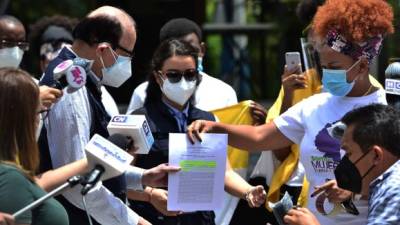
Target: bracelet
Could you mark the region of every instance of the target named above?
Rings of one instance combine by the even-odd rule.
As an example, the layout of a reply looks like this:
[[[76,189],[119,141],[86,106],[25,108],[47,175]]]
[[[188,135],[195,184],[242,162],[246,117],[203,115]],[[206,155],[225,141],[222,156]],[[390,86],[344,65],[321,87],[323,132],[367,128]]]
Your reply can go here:
[[[250,200],[249,196],[254,187],[250,187],[245,193],[244,199],[245,199],[248,203]]]

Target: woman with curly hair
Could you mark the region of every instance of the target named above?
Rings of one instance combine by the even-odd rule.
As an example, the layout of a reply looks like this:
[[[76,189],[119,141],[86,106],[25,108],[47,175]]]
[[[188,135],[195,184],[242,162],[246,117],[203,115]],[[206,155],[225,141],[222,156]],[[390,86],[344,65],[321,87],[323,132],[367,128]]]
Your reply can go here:
[[[393,33],[393,13],[391,8],[384,0],[327,0],[324,5],[320,6],[313,20],[313,29],[317,37],[321,63],[323,70],[322,81],[325,92],[311,96],[295,105],[271,122],[264,125],[255,127],[247,126],[235,126],[209,121],[200,120],[193,123],[188,127],[189,138],[193,141],[197,139],[201,140],[200,132],[229,133],[229,145],[239,148],[259,150],[265,149],[276,150],[295,144],[300,145],[300,161],[304,165],[307,178],[310,184],[308,203],[307,207],[316,215],[321,224],[366,224],[367,212],[367,205],[366,196],[354,198],[355,193],[339,188],[334,180],[334,171],[344,153],[338,140],[330,136],[329,132],[333,124],[341,119],[346,113],[355,108],[374,103],[386,103],[384,91],[371,84],[369,77],[371,61],[379,54],[384,36]],[[368,158],[357,163],[361,164],[373,164],[373,160]]]

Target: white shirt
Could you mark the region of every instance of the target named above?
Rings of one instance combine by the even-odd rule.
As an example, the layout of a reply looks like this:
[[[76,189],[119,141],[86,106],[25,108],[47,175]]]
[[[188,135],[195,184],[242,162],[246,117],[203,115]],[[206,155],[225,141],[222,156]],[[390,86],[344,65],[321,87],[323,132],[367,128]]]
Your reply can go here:
[[[205,111],[210,111],[216,109],[223,108],[237,103],[237,98],[236,93],[232,87],[220,80],[216,78],[210,76],[203,72],[200,72],[202,79],[196,91],[195,96],[195,107]],[[133,111],[142,107],[144,103],[146,96],[146,90],[148,85],[147,81],[138,86],[133,93],[126,113],[130,115]]]
[[[71,94],[65,92],[58,102],[51,109],[45,122],[47,130],[47,135],[53,167],[57,168],[85,157],[85,146],[88,142],[90,138],[90,130],[92,118],[91,109],[87,95],[87,89],[84,87]],[[139,216],[134,212],[123,202],[112,194],[107,188],[102,185],[98,185],[86,195],[86,200],[89,214],[97,221],[101,224],[110,225],[129,225],[138,224]],[[128,189],[142,189],[141,178],[143,170],[135,167],[130,167],[126,174]],[[80,185],[63,193],[64,197],[74,205],[84,210],[80,193],[81,187]]]
[[[117,105],[115,101],[111,95],[103,85],[101,87],[102,96],[101,97],[102,102],[105,107],[106,111],[110,117],[112,117],[119,114],[118,106]]]
[[[280,131],[289,139],[300,146],[300,160],[304,166],[307,178],[310,183],[310,188],[308,198],[308,207],[317,217],[320,223],[326,225],[335,225],[344,224],[349,225],[354,224],[366,224],[367,220],[367,201],[354,201],[361,215],[357,216],[343,213],[339,214],[334,217],[326,217],[317,212],[315,203],[316,197],[311,198],[310,195],[313,191],[313,187],[326,183],[326,179],[335,179],[334,171],[344,153],[340,148],[340,142],[330,137],[326,128],[338,121],[348,112],[355,108],[367,105],[373,103],[379,103],[386,104],[385,91],[379,88],[379,90],[367,96],[359,97],[340,97],[334,96],[329,93],[323,93],[314,95],[300,102],[289,109],[283,114],[275,119],[274,122]]]

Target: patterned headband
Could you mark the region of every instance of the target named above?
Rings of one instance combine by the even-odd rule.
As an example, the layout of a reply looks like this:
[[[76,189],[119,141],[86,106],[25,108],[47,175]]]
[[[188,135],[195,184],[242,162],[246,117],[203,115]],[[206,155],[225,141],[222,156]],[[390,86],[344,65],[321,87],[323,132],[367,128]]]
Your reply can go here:
[[[333,29],[327,33],[326,38],[328,46],[334,50],[349,56],[356,60],[361,59],[359,58],[364,57],[371,63],[372,59],[379,54],[382,47],[382,43],[383,39],[381,35],[370,38],[366,41],[361,43],[353,43],[346,40],[337,30]]]

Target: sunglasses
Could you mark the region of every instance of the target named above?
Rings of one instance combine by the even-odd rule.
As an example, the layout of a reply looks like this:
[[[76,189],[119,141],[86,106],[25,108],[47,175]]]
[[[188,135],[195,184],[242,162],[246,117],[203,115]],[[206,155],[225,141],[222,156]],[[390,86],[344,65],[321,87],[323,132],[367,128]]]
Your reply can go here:
[[[24,51],[28,51],[29,49],[29,43],[27,42],[19,42],[4,40],[0,40],[0,48],[11,48],[16,46],[20,48],[20,49]]]
[[[180,82],[183,76],[184,77],[186,81],[194,81],[198,79],[199,74],[197,69],[188,69],[184,71],[172,70],[170,70],[164,73],[164,74],[171,83],[175,83]],[[162,73],[161,70],[160,73]]]

